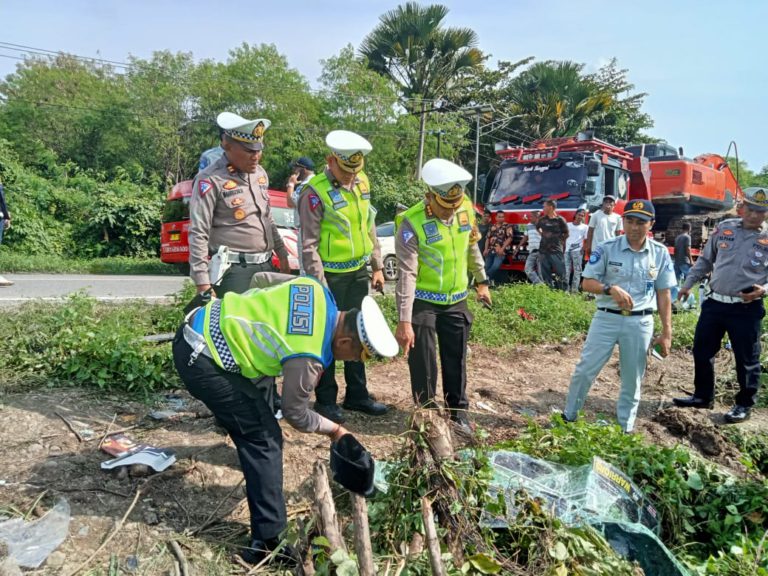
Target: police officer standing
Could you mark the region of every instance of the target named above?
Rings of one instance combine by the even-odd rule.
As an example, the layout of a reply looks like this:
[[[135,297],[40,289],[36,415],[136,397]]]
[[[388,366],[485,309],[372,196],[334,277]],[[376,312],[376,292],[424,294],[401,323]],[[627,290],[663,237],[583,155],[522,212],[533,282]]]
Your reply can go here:
[[[724,417],[728,423],[738,423],[747,420],[755,403],[760,384],[761,321],[765,314],[763,299],[768,289],[768,227],[765,220],[768,215],[768,188],[746,188],[744,192],[743,214],[741,218],[724,220],[715,230],[687,277],[678,297],[682,300],[688,297],[693,286],[711,273],[711,277],[696,328],[693,347],[694,365],[694,391],[693,396],[673,399],[674,403],[678,407],[713,408],[715,392],[714,359],[721,346],[723,336],[727,333],[731,343],[736,365],[736,373],[740,389],[735,398],[735,405]]]
[[[468,285],[468,272],[474,277],[478,299],[490,305],[491,299],[482,255],[478,246],[480,234],[475,222],[473,206],[464,189],[472,177],[467,171],[452,162],[442,159],[432,159],[423,166],[422,178],[431,188],[424,199],[396,218],[398,225],[395,242],[399,274],[396,290],[396,299],[399,316],[396,337],[408,358],[413,399],[418,406],[434,406],[437,383],[437,365],[436,336],[439,344],[444,400],[451,419],[466,430],[471,430],[467,415],[468,403],[466,392],[466,352],[472,316],[467,307]]]
[[[612,354],[615,344],[619,344],[621,386],[617,409],[617,419],[623,431],[632,432],[640,400],[641,386],[646,367],[647,355],[653,337],[653,312],[658,308],[663,332],[652,343],[660,345],[662,357],[669,353],[672,337],[670,288],[676,285],[672,261],[665,246],[648,237],[655,218],[655,209],[649,200],[633,200],[626,205],[623,220],[625,235],[608,240],[593,249],[583,275],[582,290],[597,295],[597,309],[588,332],[580,360],[573,373],[563,416],[566,421],[575,420],[595,379]]]
[[[221,143],[225,154],[200,172],[195,179],[190,204],[189,249],[190,275],[199,293],[210,289],[219,278],[210,278],[209,257],[221,247],[228,247],[227,263],[230,267],[214,289],[219,298],[229,291],[241,293],[248,289],[251,278],[255,272],[272,270],[272,251],[276,252],[280,260],[280,272],[289,273],[288,253],[271,215],[268,192],[268,177],[260,162],[262,154],[264,133],[271,123],[265,119],[247,120],[235,114],[224,112],[217,117],[217,123],[222,131]]]
[[[326,143],[332,152],[327,158],[327,167],[306,184],[298,201],[302,233],[301,256],[304,272],[326,284],[342,309],[359,307],[369,288],[367,265],[369,261],[373,272],[370,287],[381,290],[384,284],[380,251],[375,226],[375,211],[371,205],[369,181],[363,170],[365,156],[373,148],[365,138],[349,131],[337,130],[327,134]],[[373,415],[384,415],[388,410],[387,406],[373,400],[368,393],[364,363],[354,361],[345,361],[344,371],[347,388],[343,408]],[[316,389],[315,411],[336,422],[344,422],[344,415],[337,404],[338,386],[335,376],[335,367],[333,363],[324,373]]]
[[[285,503],[283,496],[282,431],[273,414],[270,396],[276,375],[283,373],[283,411],[286,421],[301,432],[323,434],[335,442],[348,431],[307,408],[311,393],[321,374],[337,360],[361,361],[372,356],[392,357],[398,353],[398,346],[376,302],[367,296],[360,310],[339,311],[329,291],[314,278],[259,272],[253,278],[254,289],[242,294],[231,293],[191,312],[177,333],[173,343],[173,356],[177,371],[191,394],[205,403],[229,433],[236,447],[245,478],[252,539],[250,547],[241,554],[250,563],[262,562],[271,551],[286,563],[299,561],[292,550],[276,550],[280,543],[280,535],[287,525]]]

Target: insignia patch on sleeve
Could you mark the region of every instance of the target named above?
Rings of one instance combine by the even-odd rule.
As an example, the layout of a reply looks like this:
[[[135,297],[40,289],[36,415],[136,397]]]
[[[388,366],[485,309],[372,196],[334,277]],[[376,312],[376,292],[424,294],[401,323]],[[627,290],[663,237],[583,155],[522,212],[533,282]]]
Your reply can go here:
[[[212,185],[210,181],[206,180],[200,180],[198,186],[199,196],[203,197],[212,189]]]
[[[401,236],[404,243],[408,243],[409,240],[414,237],[414,233],[411,231],[406,229],[402,229]]]
[[[592,251],[592,252],[589,259],[589,264],[593,264],[598,263],[602,256],[602,249],[599,247]]]
[[[310,205],[310,209],[313,211],[317,209],[317,208],[321,203],[321,201],[319,197],[315,192],[311,192],[308,197]]]

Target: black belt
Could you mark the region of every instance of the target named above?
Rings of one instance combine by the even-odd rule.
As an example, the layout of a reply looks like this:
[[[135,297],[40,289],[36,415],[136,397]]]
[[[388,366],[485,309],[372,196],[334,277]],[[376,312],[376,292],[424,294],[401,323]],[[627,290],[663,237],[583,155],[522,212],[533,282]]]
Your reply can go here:
[[[625,310],[620,310],[605,308],[598,308],[598,310],[614,314],[626,316],[639,316],[652,315],[654,311],[653,309],[649,309],[633,311]]]

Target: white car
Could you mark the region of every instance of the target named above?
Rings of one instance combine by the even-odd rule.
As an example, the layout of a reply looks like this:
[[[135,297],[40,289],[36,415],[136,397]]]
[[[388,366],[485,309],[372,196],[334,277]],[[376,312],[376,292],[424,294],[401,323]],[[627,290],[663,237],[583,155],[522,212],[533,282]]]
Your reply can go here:
[[[395,227],[394,222],[387,222],[376,226],[377,234],[380,246],[383,263],[383,273],[385,280],[390,281],[397,280],[398,275],[397,264],[397,260],[395,252],[395,242],[394,235]]]

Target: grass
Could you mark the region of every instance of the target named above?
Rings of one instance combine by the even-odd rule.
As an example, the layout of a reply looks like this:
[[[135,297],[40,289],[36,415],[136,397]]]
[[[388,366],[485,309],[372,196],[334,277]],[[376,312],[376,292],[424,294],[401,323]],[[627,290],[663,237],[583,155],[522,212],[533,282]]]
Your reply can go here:
[[[179,267],[161,262],[158,258],[140,258],[118,257],[87,259],[71,259],[53,255],[27,255],[15,253],[5,250],[0,250],[0,273],[47,273],[141,275],[177,275],[181,273]]]

